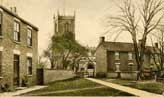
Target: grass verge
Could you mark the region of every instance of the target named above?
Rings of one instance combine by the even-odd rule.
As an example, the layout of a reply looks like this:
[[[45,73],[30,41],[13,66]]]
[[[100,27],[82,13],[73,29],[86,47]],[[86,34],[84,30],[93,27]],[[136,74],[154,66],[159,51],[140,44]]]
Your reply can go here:
[[[72,92],[60,93],[54,93],[43,95],[38,95],[41,96],[55,96],[53,95],[58,96],[132,96],[132,95],[127,93],[116,90],[111,88],[105,87],[103,88],[89,90],[85,90]]]
[[[29,95],[46,96],[131,96],[131,94],[130,94],[116,90],[105,86],[101,88],[93,88],[96,87],[102,86],[102,85],[95,83],[86,79],[80,78],[73,78],[71,79],[59,81],[54,82],[47,84],[49,86],[47,87],[39,90],[33,91],[22,95]],[[55,92],[59,91],[72,90],[74,89],[83,89],[85,90],[80,90],[68,92],[56,93]],[[86,89],[86,90],[83,88],[92,88],[90,89]]]

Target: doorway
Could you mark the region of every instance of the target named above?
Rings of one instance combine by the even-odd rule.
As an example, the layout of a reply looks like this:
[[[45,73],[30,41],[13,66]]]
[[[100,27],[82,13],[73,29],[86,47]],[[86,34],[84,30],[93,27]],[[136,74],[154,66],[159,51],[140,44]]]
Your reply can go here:
[[[19,73],[21,71],[19,69],[20,67],[19,63],[20,65],[20,60],[19,55],[14,55],[14,78],[13,76],[14,80],[13,78],[14,82],[14,86],[17,86],[18,88],[20,79]]]

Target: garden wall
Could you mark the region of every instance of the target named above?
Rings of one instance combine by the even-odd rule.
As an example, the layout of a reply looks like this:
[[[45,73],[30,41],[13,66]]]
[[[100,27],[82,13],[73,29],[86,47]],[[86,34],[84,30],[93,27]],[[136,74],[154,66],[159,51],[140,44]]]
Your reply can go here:
[[[121,72],[121,79],[127,79],[132,80],[136,80],[137,76],[137,73],[135,72]],[[109,72],[111,73],[107,73],[107,77],[112,78],[117,78],[117,73],[115,72]]]
[[[73,78],[75,75],[73,71],[65,70],[59,70],[45,69],[44,72],[44,84],[59,80],[70,79],[68,78]]]

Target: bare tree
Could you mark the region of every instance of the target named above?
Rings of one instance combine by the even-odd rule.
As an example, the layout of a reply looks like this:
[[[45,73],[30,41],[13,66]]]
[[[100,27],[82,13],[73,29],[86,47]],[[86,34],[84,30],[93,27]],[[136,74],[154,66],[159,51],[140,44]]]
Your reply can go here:
[[[160,24],[164,16],[163,9],[163,4],[162,0],[144,0],[144,2],[140,5],[142,6],[138,5],[137,8],[132,2],[132,0],[126,0],[123,6],[119,6],[119,8],[121,11],[121,15],[119,15],[115,17],[110,17],[109,20],[111,21],[107,22],[111,25],[108,25],[114,29],[119,29],[118,34],[118,36],[121,32],[125,32],[130,33],[134,45],[135,57],[137,65],[138,73],[137,79],[138,81],[141,77],[142,79],[142,69],[144,59],[145,47],[147,39],[148,34],[154,32]],[[138,44],[138,35],[139,33],[142,37],[141,38],[140,44]]]
[[[164,69],[164,32],[163,28],[161,28],[158,34],[154,35],[152,35],[156,38],[157,42],[154,44],[156,45],[154,45],[152,37],[150,37],[151,39],[152,44],[153,48],[153,53],[151,54],[153,58],[154,62],[155,66],[156,65],[159,75],[157,76],[161,77],[163,75]]]

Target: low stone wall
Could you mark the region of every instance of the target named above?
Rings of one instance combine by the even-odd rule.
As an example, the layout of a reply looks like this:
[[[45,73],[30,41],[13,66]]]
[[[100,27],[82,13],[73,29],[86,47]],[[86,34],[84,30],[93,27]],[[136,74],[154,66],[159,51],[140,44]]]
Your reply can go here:
[[[44,72],[44,84],[59,80],[70,79],[68,78],[73,78],[75,75],[73,71],[63,70],[55,70],[49,69],[45,69]]]
[[[127,79],[132,80],[136,80],[137,76],[137,73],[135,72],[121,72],[121,79]],[[115,72],[109,72],[111,73],[107,73],[107,77],[112,78],[117,78],[117,75],[119,75]]]

